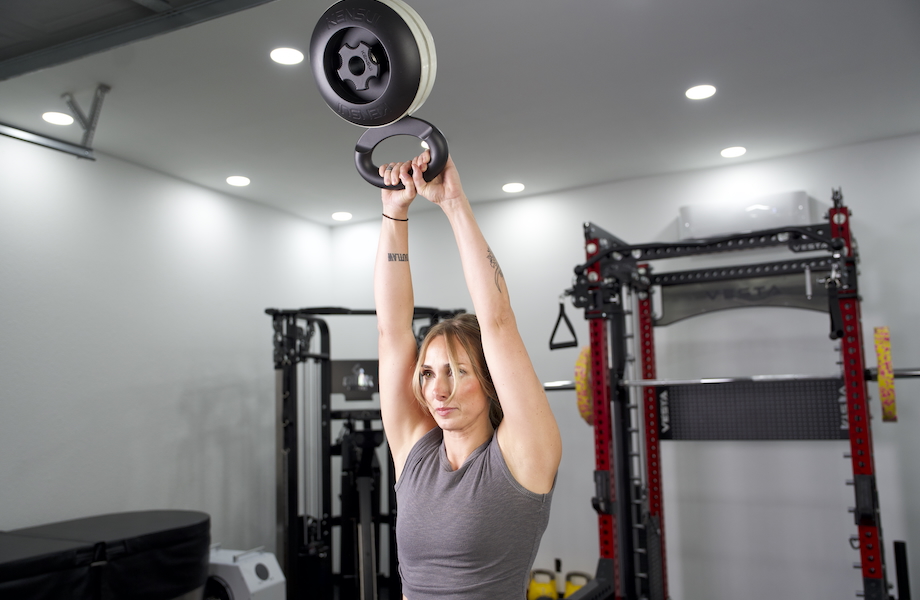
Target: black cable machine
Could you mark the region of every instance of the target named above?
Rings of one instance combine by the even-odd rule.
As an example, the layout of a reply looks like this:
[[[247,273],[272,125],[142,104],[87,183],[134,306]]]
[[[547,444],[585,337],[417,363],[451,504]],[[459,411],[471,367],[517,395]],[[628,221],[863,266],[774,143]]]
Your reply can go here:
[[[594,508],[598,513],[600,548],[597,583],[576,593],[572,599],[663,600],[668,598],[663,505],[659,449],[661,440],[760,440],[849,439],[854,490],[856,533],[849,542],[859,552],[863,589],[857,594],[871,600],[890,600],[878,499],[866,383],[878,373],[865,367],[857,278],[857,252],[850,230],[850,213],[837,189],[825,224],[789,227],[673,243],[628,244],[592,223],[585,223],[586,262],[575,269],[575,285],[566,292],[589,321],[591,357],[589,371],[593,405],[596,459]],[[654,329],[697,314],[741,306],[787,306],[829,312],[831,340],[840,340],[840,377],[777,376],[669,381],[656,381]],[[782,246],[794,253],[825,252],[828,256],[655,274],[646,261]],[[894,542],[900,600],[910,599],[905,542]],[[660,288],[663,310],[659,319],[652,316],[652,293]],[[636,354],[640,379],[629,380],[630,344]],[[566,318],[562,311],[550,341],[551,349],[573,345],[553,342],[560,324]],[[894,371],[894,377],[917,377],[917,371]]]
[[[328,307],[285,310],[266,309],[273,322],[273,354],[276,373],[276,455],[277,509],[276,513],[277,557],[287,581],[287,600],[376,600],[379,594],[395,600],[402,597],[395,543],[396,504],[392,458],[388,455],[386,509],[382,508],[382,476],[376,449],[384,442],[380,410],[356,409],[332,410],[331,393],[358,390],[358,398],[369,399],[376,390],[376,361],[346,361],[361,364],[369,371],[343,372],[331,357],[329,328],[322,316],[341,315],[375,315],[375,311]],[[415,307],[414,319],[428,321],[417,327],[417,339],[421,340],[433,324],[465,311]],[[341,457],[341,514],[333,514],[332,457]],[[380,526],[389,528],[388,577],[379,574]],[[339,572],[333,573],[334,530],[338,530]],[[334,443],[332,437],[333,422],[340,424],[340,433]]]

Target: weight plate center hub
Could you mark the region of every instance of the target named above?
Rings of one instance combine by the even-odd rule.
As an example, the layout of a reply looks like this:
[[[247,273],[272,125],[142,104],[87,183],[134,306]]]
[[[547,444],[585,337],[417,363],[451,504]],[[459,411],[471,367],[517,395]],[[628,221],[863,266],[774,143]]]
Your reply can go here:
[[[342,63],[337,72],[341,80],[349,82],[354,86],[356,91],[363,91],[369,88],[368,80],[378,77],[380,73],[380,68],[370,46],[361,41],[356,47],[351,47],[346,42],[338,52]]]

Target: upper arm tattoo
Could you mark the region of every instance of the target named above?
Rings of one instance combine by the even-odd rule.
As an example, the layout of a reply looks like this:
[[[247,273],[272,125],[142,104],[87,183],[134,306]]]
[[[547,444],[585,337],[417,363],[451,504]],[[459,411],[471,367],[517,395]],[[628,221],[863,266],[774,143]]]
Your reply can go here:
[[[497,288],[500,293],[502,292],[501,281],[504,279],[502,271],[491,249],[492,248],[488,248],[487,258],[490,266],[494,269],[494,280]]]

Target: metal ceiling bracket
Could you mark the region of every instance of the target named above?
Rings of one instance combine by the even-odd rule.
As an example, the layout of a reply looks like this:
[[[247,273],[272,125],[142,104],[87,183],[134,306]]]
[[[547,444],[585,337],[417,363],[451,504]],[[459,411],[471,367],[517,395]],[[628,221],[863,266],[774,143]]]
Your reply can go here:
[[[0,134],[56,150],[71,154],[80,158],[91,160],[95,160],[92,149],[53,138],[1,123],[0,124]]]
[[[106,93],[110,91],[111,87],[105,84],[99,84],[96,90],[91,108],[89,118],[84,114],[71,93],[67,92],[62,95],[76,121],[80,124],[84,131],[82,146],[90,148],[98,122],[102,104]]]

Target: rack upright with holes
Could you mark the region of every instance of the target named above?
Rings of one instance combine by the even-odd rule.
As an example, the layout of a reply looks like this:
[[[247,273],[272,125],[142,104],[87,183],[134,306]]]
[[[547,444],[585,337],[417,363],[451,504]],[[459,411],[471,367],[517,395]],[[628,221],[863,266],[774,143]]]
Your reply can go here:
[[[590,380],[594,413],[596,494],[593,503],[598,516],[600,550],[599,577],[605,568],[610,579],[607,592],[595,586],[576,599],[666,600],[668,592],[660,450],[661,439],[739,440],[746,439],[849,439],[854,488],[856,533],[850,543],[859,550],[863,589],[859,595],[872,600],[889,600],[889,595],[868,406],[867,381],[873,374],[865,367],[857,276],[857,253],[850,229],[850,213],[836,189],[826,224],[789,227],[672,243],[628,244],[590,222],[585,224],[586,262],[575,269],[575,285],[566,292],[589,321],[591,355]],[[831,339],[840,340],[841,377],[781,376],[723,379],[715,386],[708,380],[674,382],[656,381],[654,329],[694,314],[742,306],[785,306],[825,311],[830,314]],[[808,258],[745,265],[654,274],[647,261],[770,247],[810,253]],[[736,289],[770,289],[762,298],[740,298],[728,293],[707,307],[692,299],[714,283]],[[906,589],[906,553],[903,542],[895,542],[900,586]],[[652,291],[659,290],[671,310],[658,319],[652,314]],[[639,380],[629,380],[629,345],[638,356]],[[755,428],[740,412],[760,410]]]

